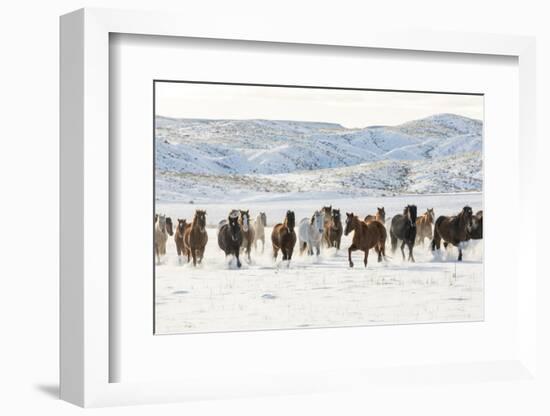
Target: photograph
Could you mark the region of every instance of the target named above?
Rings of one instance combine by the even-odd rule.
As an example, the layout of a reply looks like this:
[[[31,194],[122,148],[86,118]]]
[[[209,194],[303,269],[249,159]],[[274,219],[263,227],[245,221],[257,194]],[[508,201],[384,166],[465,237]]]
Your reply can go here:
[[[153,83],[154,205],[152,258],[154,262],[154,334],[173,334],[480,321],[484,319],[483,207],[483,146],[484,94],[474,92],[410,91],[310,86],[244,84],[156,79]]]

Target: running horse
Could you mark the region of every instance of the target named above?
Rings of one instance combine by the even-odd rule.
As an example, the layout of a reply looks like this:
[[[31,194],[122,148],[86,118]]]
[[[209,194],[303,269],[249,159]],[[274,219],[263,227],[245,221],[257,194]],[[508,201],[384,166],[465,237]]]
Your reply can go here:
[[[265,244],[265,228],[267,225],[266,220],[266,216],[265,212],[260,212],[256,218],[254,225],[254,234],[255,232],[254,240],[254,247],[257,251],[257,242],[260,241],[262,242],[262,253],[264,252]]]
[[[177,218],[178,223],[174,236],[174,241],[175,241],[178,258],[182,256],[187,254],[187,249],[185,245],[184,238],[185,230],[192,225],[187,223],[186,219],[181,219]]]
[[[235,256],[237,263],[237,267],[240,268],[241,264],[239,257],[243,238],[242,231],[239,219],[239,211],[234,210],[229,213],[227,220],[220,221],[218,235],[218,245],[224,252],[226,256],[232,255]]]
[[[282,252],[283,260],[287,260],[290,261],[292,257],[294,247],[296,243],[296,234],[294,230],[295,226],[295,216],[294,212],[289,210],[286,214],[283,223],[276,224],[273,228],[271,237],[273,249],[273,256],[276,261],[279,250]]]
[[[441,240],[443,240],[445,248],[450,243],[459,249],[458,261],[462,261],[462,247],[464,242],[470,240],[470,231],[473,221],[473,215],[472,208],[468,206],[464,206],[460,213],[454,216],[441,216],[436,219],[434,230],[434,236],[432,242],[432,252],[436,249],[440,250]]]
[[[435,216],[433,208],[427,210],[424,214],[417,218],[416,222],[417,230],[416,240],[416,244],[422,243],[424,246],[424,240],[427,238],[432,241],[433,237],[432,227],[434,223]]]
[[[327,230],[328,244],[329,247],[335,247],[338,251],[340,248],[342,235],[343,233],[343,226],[342,226],[340,210],[338,209],[333,209],[332,212],[328,228]]]
[[[323,206],[321,210],[324,216],[324,231],[322,240],[324,245],[328,247],[330,247],[329,235],[329,231],[332,215],[332,205],[328,206]]]
[[[354,267],[354,264],[352,260],[352,252],[358,250],[364,251],[364,266],[367,267],[369,249],[374,248],[378,255],[378,260],[380,263],[384,257],[385,259],[385,246],[387,235],[385,227],[377,221],[373,221],[369,223],[363,221],[352,213],[346,213],[346,226],[344,232],[346,236],[353,231],[354,233],[352,243],[348,250],[349,267]]]
[[[191,224],[184,232],[184,244],[187,250],[188,262],[190,262],[190,258],[193,257],[193,265],[196,266],[197,262],[200,264],[204,256],[205,247],[208,241],[208,235],[206,229],[206,211],[197,209]]]
[[[251,260],[251,252],[252,244],[254,243],[255,233],[254,227],[250,224],[250,217],[249,210],[239,210],[240,219],[240,223],[242,231],[242,237],[241,249],[246,253],[249,263]]]
[[[366,222],[377,221],[383,224],[385,224],[385,211],[384,207],[377,207],[377,213],[374,215],[367,215],[364,220]]]
[[[407,205],[404,209],[403,214],[396,215],[392,218],[390,232],[392,252],[395,252],[398,240],[402,240],[401,249],[403,260],[405,260],[405,255],[404,248],[407,244],[409,251],[408,260],[414,262],[415,262],[413,251],[416,239],[417,230],[416,225],[417,213],[417,209],[416,205]]]

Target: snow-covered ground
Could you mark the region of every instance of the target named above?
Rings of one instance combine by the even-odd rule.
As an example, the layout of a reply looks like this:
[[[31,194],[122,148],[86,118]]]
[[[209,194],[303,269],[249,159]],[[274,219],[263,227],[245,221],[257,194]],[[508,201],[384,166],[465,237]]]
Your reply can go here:
[[[295,210],[297,222],[327,204],[362,216],[375,212],[377,206],[384,206],[388,218],[402,211],[405,204],[416,204],[420,214],[433,206],[436,215],[457,214],[464,205],[470,205],[476,211],[482,208],[482,193],[468,193],[349,198],[335,192],[312,192],[295,192],[242,195],[239,199],[226,198],[216,202],[190,203],[156,201],[156,211],[173,217],[191,219],[195,209],[206,209],[209,239],[203,264],[196,268],[178,260],[173,239],[169,239],[166,256],[155,271],[156,305],[156,332],[160,334],[173,333],[386,324],[421,322],[471,321],[483,319],[483,241],[469,242],[464,252],[464,262],[456,262],[457,251],[453,247],[446,252],[431,253],[428,245],[415,247],[416,263],[402,262],[399,250],[393,255],[387,246],[388,262],[377,263],[375,254],[371,253],[367,270],[362,266],[362,252],[354,253],[355,269],[348,268],[347,251],[352,236],[343,237],[341,250],[324,249],[319,258],[300,256],[296,247],[292,261],[288,264],[272,259],[270,236],[272,226],[283,219],[286,209]],[[261,210],[267,214],[266,245],[264,253],[253,251],[251,264],[244,261],[241,270],[218,249],[215,226],[234,208],[250,209],[253,219]]]

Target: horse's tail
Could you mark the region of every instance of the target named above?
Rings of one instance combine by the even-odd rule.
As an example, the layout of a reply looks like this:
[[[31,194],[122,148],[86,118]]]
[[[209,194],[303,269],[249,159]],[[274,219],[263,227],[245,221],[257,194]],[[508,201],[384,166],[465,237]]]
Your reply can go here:
[[[431,244],[431,248],[433,252],[437,247],[438,250],[440,246],[441,236],[439,230],[439,228],[445,217],[441,216],[436,220],[434,227],[433,236],[433,238]]]
[[[300,241],[299,250],[300,248],[300,255],[306,250],[307,246],[307,242],[303,241]]]
[[[391,247],[392,253],[396,253],[395,252],[397,248],[397,239],[392,230],[390,228],[390,233]]]

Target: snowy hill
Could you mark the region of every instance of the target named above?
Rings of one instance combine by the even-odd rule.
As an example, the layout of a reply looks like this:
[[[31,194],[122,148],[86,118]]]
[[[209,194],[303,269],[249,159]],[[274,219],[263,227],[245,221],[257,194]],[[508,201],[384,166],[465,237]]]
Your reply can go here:
[[[481,190],[481,176],[482,122],[452,114],[440,114],[394,126],[375,126],[358,129],[348,129],[335,123],[259,120],[217,120],[156,118],[156,144],[157,194],[161,200],[176,200],[190,198],[208,198],[209,188],[221,186],[222,191],[241,198],[246,192],[279,193],[318,191],[321,183],[323,192],[371,194],[376,193],[431,193]]]

